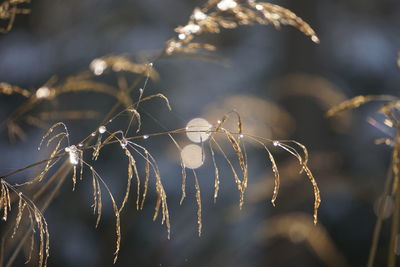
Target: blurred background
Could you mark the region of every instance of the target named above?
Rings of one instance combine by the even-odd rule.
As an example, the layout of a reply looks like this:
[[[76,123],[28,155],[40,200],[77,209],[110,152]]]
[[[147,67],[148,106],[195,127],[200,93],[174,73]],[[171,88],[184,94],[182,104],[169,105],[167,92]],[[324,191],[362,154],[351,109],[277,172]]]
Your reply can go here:
[[[294,159],[284,152],[273,150],[281,173],[282,184],[276,207],[270,204],[273,188],[273,173],[265,151],[254,145],[247,146],[249,158],[249,185],[243,209],[239,211],[239,195],[229,168],[221,156],[217,156],[221,181],[219,199],[213,204],[214,169],[208,154],[205,163],[197,172],[202,190],[203,218],[203,235],[199,238],[197,234],[196,202],[193,176],[188,172],[188,197],[180,207],[181,185],[179,154],[169,139],[164,137],[151,138],[141,141],[157,159],[167,193],[171,219],[171,240],[167,239],[165,227],[152,220],[156,195],[154,185],[143,211],[136,211],[134,193],[127,208],[121,216],[122,236],[121,251],[116,266],[364,266],[367,261],[376,215],[376,207],[382,194],[391,148],[373,144],[376,138],[393,136],[392,130],[382,124],[383,116],[376,112],[378,106],[372,103],[353,112],[345,112],[334,118],[326,118],[325,113],[329,108],[348,98],[362,94],[396,94],[400,84],[400,71],[396,63],[400,45],[400,2],[393,0],[312,0],[296,1],[273,1],[293,11],[313,27],[322,42],[317,46],[293,27],[283,27],[278,31],[271,26],[255,26],[223,31],[220,35],[206,35],[203,40],[218,46],[213,59],[182,57],[161,59],[154,64],[161,78],[148,84],[146,94],[161,92],[168,97],[173,109],[171,113],[156,101],[143,107],[143,134],[184,127],[193,118],[202,117],[213,123],[234,108],[242,115],[245,132],[273,139],[294,139],[306,145],[310,152],[310,166],[319,184],[322,200],[318,226],[312,224],[313,192],[307,177],[301,175]],[[33,92],[48,81],[52,74],[64,79],[86,69],[94,58],[112,54],[134,55],[137,59],[156,54],[174,34],[175,26],[185,24],[193,9],[204,2],[184,0],[32,0],[31,15],[18,15],[12,32],[0,36],[0,81],[24,87]],[[111,205],[105,200],[103,219],[98,229],[94,228],[96,217],[91,213],[92,193],[90,178],[80,182],[75,192],[71,192],[72,182],[68,179],[45,214],[50,229],[51,243],[49,266],[111,266],[115,245],[114,220]],[[35,112],[87,109],[101,114],[93,119],[65,121],[69,127],[72,143],[77,142],[96,128],[103,115],[114,105],[114,99],[91,93],[77,93],[37,106]],[[0,175],[47,157],[48,152],[37,151],[37,146],[46,130],[22,123],[27,139],[10,142],[6,128],[0,128]],[[94,166],[110,186],[118,201],[122,200],[126,182],[126,160],[120,149],[109,147],[104,150]],[[25,100],[19,96],[0,95],[0,118],[3,122]],[[385,220],[376,262],[378,267],[385,263],[389,241],[389,220]],[[38,170],[32,169],[19,178],[32,177]],[[183,135],[176,139],[186,145],[190,141]],[[15,267],[24,262],[22,257],[15,262]],[[376,120],[380,126],[372,126]]]

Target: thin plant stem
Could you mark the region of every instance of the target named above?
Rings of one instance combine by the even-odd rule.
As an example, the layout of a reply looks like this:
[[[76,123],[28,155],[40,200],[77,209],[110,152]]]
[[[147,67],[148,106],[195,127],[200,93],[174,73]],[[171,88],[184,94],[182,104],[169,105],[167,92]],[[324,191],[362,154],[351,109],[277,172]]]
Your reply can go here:
[[[395,197],[395,203],[394,212],[392,217],[392,221],[390,239],[390,243],[388,253],[388,267],[395,267],[396,265],[396,246],[398,233],[400,214],[400,190],[398,189],[397,189]]]
[[[400,216],[400,192],[399,187],[396,183],[396,185],[393,185],[393,190],[394,188],[395,192],[393,192],[395,199],[395,205],[392,220],[389,248],[388,255],[388,267],[395,267],[396,263],[396,246],[398,233]],[[397,158],[397,153],[393,156]],[[398,164],[398,160],[394,161]],[[397,170],[400,166],[396,166]],[[398,144],[395,145],[398,146]]]
[[[383,199],[380,204],[379,206],[378,215],[374,229],[370,250],[368,258],[367,267],[373,267],[375,259],[379,241],[382,225],[384,219],[385,203],[384,198],[389,195],[389,193],[392,177],[392,171],[393,161],[392,159],[387,172],[386,178],[383,195]]]
[[[62,185],[65,181],[68,174],[71,169],[71,166],[67,160],[63,164],[53,176],[61,177],[55,187],[51,192],[41,209],[41,212],[44,213],[58,192]],[[25,243],[29,236],[29,231],[26,231],[25,235],[20,240],[18,245],[13,252],[8,261],[5,267],[11,267],[17,256]]]

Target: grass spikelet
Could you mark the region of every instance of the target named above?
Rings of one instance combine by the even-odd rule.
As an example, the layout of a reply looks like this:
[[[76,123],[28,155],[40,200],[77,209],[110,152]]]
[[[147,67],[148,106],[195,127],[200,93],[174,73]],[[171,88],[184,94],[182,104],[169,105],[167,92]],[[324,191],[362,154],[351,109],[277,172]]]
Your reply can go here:
[[[304,156],[302,158],[302,162],[303,166],[307,166],[309,158],[309,154],[307,148],[302,144],[294,140],[289,140],[289,142],[293,143],[300,147],[303,151]],[[301,170],[300,173],[302,172]]]
[[[195,178],[196,199],[197,207],[198,205],[197,214],[198,232],[199,237],[201,236],[202,232],[202,213],[201,194],[200,187],[197,176],[195,171],[193,171]]]
[[[119,137],[117,137],[119,134],[123,136],[123,132],[120,130],[115,132],[114,132],[107,136],[107,138],[105,138],[103,142],[100,137],[100,135],[97,141],[93,148],[94,148],[93,156],[92,158],[96,160],[100,154],[100,150],[106,145],[108,144],[114,139],[121,143],[123,141],[117,138]]]
[[[223,125],[226,121],[228,118],[229,117],[225,114],[220,120],[218,120],[216,129],[214,130],[217,132],[221,129]]]
[[[237,125],[239,137],[243,132],[243,124],[240,114],[236,111],[234,110],[230,112],[234,113],[237,117]]]
[[[92,70],[93,73],[86,71],[77,74],[60,81],[54,76],[45,84],[39,88],[33,93],[19,87],[5,83],[0,83],[0,93],[9,94],[20,94],[28,98],[26,102],[19,106],[13,114],[8,118],[6,122],[9,132],[9,137],[13,140],[17,137],[24,139],[25,135],[22,129],[16,123],[17,120],[24,120],[29,123],[36,126],[43,127],[43,120],[68,119],[82,119],[82,114],[87,118],[92,118],[98,114],[91,111],[61,111],[63,112],[54,111],[36,116],[32,115],[32,110],[39,104],[45,100],[50,101],[64,94],[82,92],[91,92],[108,95],[114,98],[126,107],[131,106],[132,102],[129,94],[135,86],[135,82],[129,86],[119,88],[105,83],[93,80],[94,76],[98,76],[96,70]],[[146,63],[137,64],[138,71],[129,71],[132,73],[155,79],[159,78],[156,71]],[[122,55],[121,60],[125,57]],[[114,59],[117,63],[119,60]]]
[[[212,141],[216,146],[223,156],[225,160],[228,164],[231,170],[234,177],[235,182],[240,193],[240,208],[242,205],[242,196],[243,192],[242,187],[242,183],[232,163],[229,159],[225,152],[215,139],[214,137],[211,137],[210,142]]]
[[[289,25],[294,27],[301,31],[305,35],[310,37],[313,42],[319,43],[319,39],[314,31],[309,24],[304,21],[294,13],[287,9],[280,6],[268,3],[260,2],[256,2],[249,5],[263,14],[263,17],[257,16],[256,21],[261,24],[271,24],[278,28],[282,25]]]
[[[219,182],[219,171],[218,167],[216,163],[215,157],[215,153],[212,147],[212,146],[211,142],[207,142],[209,143],[209,147],[211,152],[212,159],[214,167],[214,202],[215,204],[218,197],[219,189],[220,180]]]
[[[239,180],[240,185],[239,189],[240,193],[240,207],[241,209],[244,203],[244,196],[247,186],[248,177],[248,173],[247,166],[245,162],[245,158],[242,151],[239,143],[233,136],[230,132],[224,129],[223,129],[225,133],[226,136],[230,142],[235,152],[239,162],[243,176],[241,181]]]
[[[169,240],[170,238],[170,224],[168,207],[166,202],[167,198],[165,191],[161,182],[160,176],[158,175],[156,175],[157,179],[156,184],[156,189],[158,196],[158,198],[157,203],[161,203],[162,213],[163,216],[162,221],[162,225],[165,221],[167,229],[167,235]],[[156,218],[157,217],[156,213],[154,218]]]
[[[39,151],[44,140],[50,136],[54,130],[55,129],[59,126],[62,126],[64,128],[65,132],[64,132],[67,137],[69,136],[67,127],[66,126],[63,122],[58,122],[54,124],[53,124],[45,134],[42,138],[40,143],[38,147],[38,149]],[[47,146],[55,139],[55,138],[52,138],[48,141]]]
[[[140,131],[141,127],[141,117],[140,113],[139,113],[135,108],[131,107],[126,110],[132,114],[132,117],[127,127],[127,129],[126,131],[127,133],[134,118],[138,119],[137,120],[137,124],[138,122],[136,133],[138,133]]]
[[[108,68],[115,72],[129,72],[146,76],[148,75],[151,79],[155,80],[159,80],[159,75],[153,68],[149,68],[147,63],[136,63],[131,60],[126,56],[121,55],[121,56],[115,55],[117,56],[107,56],[99,58],[93,60],[90,65],[90,69],[94,72],[95,75],[101,75]]]
[[[123,201],[120,207],[119,212],[121,212],[121,211],[125,205],[128,199],[130,190],[131,182],[133,175],[133,168],[135,168],[135,173],[137,173],[137,170],[135,161],[129,150],[125,148],[125,154],[128,158],[129,161],[128,166],[128,175],[126,191]],[[138,185],[140,182],[139,177],[138,180]],[[138,192],[140,188],[138,186]]]
[[[39,179],[40,181],[60,157],[69,156],[69,163],[73,165],[73,191],[77,181],[77,166],[80,162],[80,174],[82,180],[84,164],[90,168],[92,175],[93,199],[93,211],[96,216],[96,227],[98,227],[101,219],[102,211],[102,187],[106,189],[107,194],[111,201],[116,219],[115,226],[116,238],[114,263],[117,259],[121,244],[120,214],[128,202],[133,175],[136,175],[137,187],[136,210],[143,209],[149,186],[150,175],[154,173],[157,198],[154,209],[153,221],[161,214],[161,223],[166,225],[168,237],[170,239],[170,220],[166,193],[161,180],[161,175],[156,160],[145,147],[132,141],[136,139],[151,136],[168,136],[177,147],[179,152],[183,151],[173,135],[187,132],[186,128],[147,135],[127,137],[131,122],[135,118],[140,122],[140,115],[138,111],[138,104],[155,98],[160,98],[166,102],[167,107],[171,109],[168,98],[161,94],[155,94],[144,97],[140,96],[138,101],[123,110],[109,120],[105,120],[102,125],[89,135],[77,146],[69,144],[69,136],[65,123],[55,123],[46,133],[40,142],[39,149],[45,141],[47,146],[56,143],[49,159],[42,162],[47,162],[46,166]],[[274,174],[274,191],[271,202],[275,205],[275,201],[278,195],[280,180],[278,168],[273,155],[265,143],[269,143],[281,148],[297,158],[302,171],[306,173],[314,188],[314,221],[317,222],[317,214],[320,201],[320,194],[316,181],[307,166],[309,156],[306,147],[300,143],[292,140],[274,141],[249,135],[243,132],[243,122],[240,115],[235,111],[231,111],[222,117],[215,125],[211,125],[209,129],[205,130],[209,137],[208,143],[214,167],[214,203],[218,196],[220,183],[219,170],[215,156],[215,148],[219,151],[231,169],[240,197],[239,205],[241,209],[244,204],[244,198],[248,182],[248,162],[245,143],[246,138],[250,138],[260,144],[266,149]],[[128,176],[126,190],[121,205],[117,205],[115,199],[107,185],[94,168],[83,160],[83,151],[94,148],[93,161],[97,159],[103,147],[112,144],[118,144],[129,161],[127,168]],[[106,126],[125,112],[134,113],[126,131],[119,130],[112,133],[108,132]],[[198,235],[202,235],[202,203],[200,186],[196,172],[193,170],[195,181],[195,195],[197,207],[197,213]],[[39,222],[39,214],[31,213],[37,229],[43,233],[39,237],[41,245],[38,250],[46,250],[46,225]],[[139,171],[136,161],[137,155],[145,160],[145,176],[143,193],[140,191],[141,181]],[[222,139],[234,151],[234,160],[230,159],[216,139],[216,135],[221,135]],[[181,155],[180,163],[182,168],[182,192],[181,205],[186,195],[186,169]],[[224,128],[226,121],[230,118],[229,113],[234,113],[237,124],[234,132]],[[68,145],[65,149],[65,153],[60,153],[61,144],[64,139],[68,140]],[[7,206],[6,213],[10,209],[8,200],[2,200],[0,207]],[[203,161],[205,156],[204,142],[201,138],[202,154]],[[42,252],[42,257],[39,257],[41,264],[45,264],[46,258]],[[55,134],[56,127],[62,127],[63,131]],[[7,188],[3,188],[2,193],[7,196]],[[94,138],[97,134],[97,141],[93,144]],[[235,165],[239,165],[240,171],[236,169]],[[31,181],[38,181],[38,177]],[[24,215],[16,215],[21,218]],[[135,107],[133,111],[129,109]],[[22,207],[23,203],[18,205]]]
[[[392,191],[392,195],[395,195],[398,190],[399,184],[399,176],[400,172],[399,168],[400,164],[399,150],[400,144],[396,143],[393,149],[392,155],[393,165],[392,163],[393,178]]]
[[[92,184],[96,184],[96,190],[94,189],[97,193],[96,192],[97,196],[95,199],[97,198],[97,205],[95,205],[95,209],[97,209],[98,217],[97,216],[96,227],[97,227],[100,221],[101,215],[102,205],[101,196],[100,183],[103,185],[111,201],[116,221],[115,229],[116,235],[116,248],[114,254],[115,255],[114,259],[114,263],[117,261],[120,248],[121,240],[121,236],[120,215],[119,210],[113,195],[110,190],[108,186],[101,177],[95,170],[94,168],[86,163],[85,163],[90,169],[92,173],[92,177],[96,182]]]
[[[3,218],[5,222],[7,219],[7,211],[11,211],[10,190],[19,198],[18,205],[18,212],[13,229],[11,237],[14,238],[21,222],[22,221],[25,208],[27,208],[29,221],[30,221],[30,226],[29,228],[32,233],[32,241],[30,253],[31,254],[33,250],[34,234],[37,232],[39,236],[39,245],[38,254],[39,258],[38,265],[40,267],[46,267],[49,255],[50,243],[49,244],[50,235],[48,229],[47,223],[41,212],[31,200],[24,195],[13,186],[5,181],[6,180],[1,180],[0,210],[0,212],[2,208],[4,213]],[[27,262],[29,262],[32,256],[29,256]]]
[[[178,150],[179,152],[180,164],[181,168],[181,172],[182,180],[181,189],[182,195],[180,200],[180,204],[181,206],[183,202],[186,197],[186,181],[187,177],[186,168],[181,154],[182,150],[181,146],[178,143],[175,139],[171,134],[168,134],[169,137],[172,141]]]
[[[33,92],[5,83],[0,83],[0,94],[18,94],[28,98],[6,121],[10,136],[22,138],[25,134],[18,123],[23,121],[42,128],[46,122],[58,118],[69,119],[92,118],[99,113],[85,110],[53,111],[38,113],[33,109],[40,103],[52,102],[58,97],[64,94],[83,92],[91,92],[112,97],[117,103],[106,116],[100,126],[77,145],[70,145],[68,129],[63,122],[54,123],[41,139],[38,149],[45,143],[47,147],[54,146],[49,158],[20,169],[0,177],[0,208],[3,212],[3,219],[7,220],[13,204],[10,198],[10,190],[18,195],[18,212],[12,234],[13,238],[24,223],[24,218],[28,218],[31,225],[29,229],[32,233],[29,261],[35,246],[35,237],[39,239],[38,254],[38,266],[46,266],[49,253],[49,233],[47,224],[42,214],[45,209],[39,210],[34,203],[13,187],[42,181],[51,168],[63,157],[69,157],[65,170],[62,182],[72,168],[73,172],[72,181],[74,191],[77,181],[78,169],[80,166],[80,180],[83,180],[83,167],[89,167],[92,176],[93,198],[92,206],[97,228],[100,223],[103,205],[102,200],[104,191],[111,202],[115,219],[115,240],[114,264],[117,260],[121,245],[121,229],[120,214],[127,205],[134,174],[137,181],[136,210],[143,209],[145,200],[149,190],[150,176],[154,176],[157,199],[154,208],[153,221],[160,217],[161,224],[165,224],[169,240],[171,230],[167,196],[162,182],[160,170],[154,157],[147,149],[132,141],[139,138],[146,139],[150,136],[168,136],[181,153],[181,147],[172,135],[187,133],[186,128],[140,136],[129,136],[132,123],[137,120],[136,134],[141,130],[142,121],[139,105],[143,102],[158,98],[171,110],[169,99],[162,93],[145,96],[144,92],[149,79],[158,79],[158,74],[153,67],[153,63],[136,63],[127,55],[112,55],[94,59],[87,70],[62,80],[54,76],[40,88]],[[204,34],[218,34],[224,29],[233,29],[242,25],[261,24],[266,25],[271,24],[277,28],[283,25],[292,25],[318,44],[319,40],[314,31],[309,25],[291,11],[280,6],[262,2],[231,0],[210,0],[194,10],[187,24],[176,28],[177,37],[169,40],[164,51],[157,59],[177,52],[196,53],[200,50],[216,50],[214,45],[196,42],[195,38]],[[214,168],[214,203],[217,200],[220,188],[220,175],[214,148],[220,153],[231,169],[240,196],[239,207],[243,207],[248,181],[248,160],[244,137],[254,139],[266,149],[274,174],[275,187],[271,202],[275,204],[280,184],[279,171],[273,155],[265,144],[273,141],[247,135],[243,131],[243,120],[236,110],[230,112],[206,131]],[[120,207],[107,184],[91,165],[84,161],[84,152],[93,149],[92,161],[97,160],[103,147],[112,144],[119,145],[128,161],[126,190]],[[300,165],[313,185],[315,198],[314,207],[314,223],[317,223],[317,212],[321,200],[317,184],[308,166],[308,151],[302,144],[290,140],[277,142],[276,146],[280,147],[298,159]],[[0,20],[8,20],[11,29],[16,14],[28,11],[17,7],[21,3],[27,3],[31,0],[5,0],[0,6]],[[3,180],[7,177],[41,164],[46,165],[38,176],[23,184],[11,186]],[[196,172],[193,170],[195,182],[195,194],[197,209],[198,236],[202,235],[202,203],[200,186]],[[128,113],[130,118],[126,128],[112,133],[107,131],[106,126],[119,116]],[[186,196],[186,168],[181,155],[180,162],[182,170],[182,190],[181,205]],[[231,112],[237,116],[235,131],[226,130],[224,125]],[[138,166],[137,157],[144,159],[145,178],[142,193]],[[58,176],[56,172],[34,195],[33,200],[40,196]],[[234,151],[233,160],[225,152],[216,139],[216,135],[220,135],[223,142],[229,146],[230,152]],[[136,102],[131,97],[132,92],[145,77],[144,86],[138,90],[140,94]],[[105,83],[113,80],[98,76],[113,74],[117,85]],[[45,203],[46,208],[60,187],[56,187],[50,198]],[[205,156],[204,142],[200,138],[203,163]],[[133,75],[142,75],[130,83],[128,77]],[[65,138],[68,144],[63,152],[61,148]],[[124,110],[115,114],[122,105]],[[12,257],[17,257],[19,247]],[[13,11],[9,14],[10,8],[14,3]],[[392,107],[385,113],[390,114]],[[297,151],[300,147],[303,153]],[[59,128],[63,130],[56,133]]]
[[[93,196],[93,203],[92,205],[94,214],[96,214],[97,210],[98,202],[97,198],[98,196],[97,181],[94,176],[92,172],[92,180]],[[96,225],[97,227],[97,222]]]
[[[22,196],[21,194],[18,194],[19,199],[18,206],[18,213],[16,218],[15,225],[13,229],[13,234],[12,232],[11,238],[15,238],[14,237],[19,227],[20,223],[22,219],[23,213],[25,209],[26,205],[27,204],[23,201]]]
[[[167,196],[161,181],[161,177],[157,167],[156,173],[155,171],[156,180],[156,184],[157,200],[154,213],[153,220],[157,219],[160,208],[161,206],[162,217],[161,224],[162,224],[166,223],[168,239],[170,239],[170,224],[168,207],[167,202]],[[151,157],[150,153],[149,156]]]
[[[326,115],[329,117],[334,116],[338,113],[346,110],[353,109],[357,108],[362,105],[372,101],[391,101],[396,99],[392,96],[388,95],[365,95],[367,96],[360,95],[362,96],[357,96],[351,99],[345,101],[340,104],[333,107],[327,111]]]
[[[143,194],[140,209],[143,209],[145,200],[147,195],[149,179],[150,177],[150,169],[149,156],[147,151],[145,151],[145,178]]]
[[[6,21],[7,25],[4,27],[0,27],[0,33],[8,33],[12,28],[15,21],[16,16],[19,14],[28,14],[30,13],[30,9],[26,8],[21,8],[21,4],[31,3],[30,2],[30,0],[4,0],[0,5],[0,21]]]
[[[381,138],[376,140],[374,144],[385,144],[392,147],[391,163],[388,171],[383,195],[386,197],[393,197],[395,200],[395,205],[391,221],[391,228],[388,258],[388,266],[396,266],[396,246],[398,234],[398,227],[400,219],[399,213],[400,201],[399,185],[400,181],[400,171],[399,166],[400,162],[399,151],[400,147],[399,142],[399,132],[400,126],[398,118],[398,110],[400,103],[400,101],[398,97],[387,95],[369,95],[365,96],[359,96],[344,102],[337,106],[332,108],[333,111],[340,111],[347,108],[356,108],[362,104],[372,101],[382,101],[386,102],[381,105],[378,111],[386,116],[384,123],[389,127],[393,127],[396,131],[395,135],[390,138]],[[373,266],[375,260],[384,218],[383,209],[385,208],[381,207],[376,221],[367,266]],[[332,112],[332,116],[336,114],[336,112]]]
[[[275,202],[277,198],[279,190],[280,184],[280,176],[278,168],[275,160],[271,152],[266,145],[265,142],[272,143],[274,147],[279,147],[286,151],[297,159],[301,167],[300,172],[301,173],[304,171],[311,183],[313,187],[314,199],[314,209],[313,216],[315,225],[318,220],[318,209],[321,202],[321,198],[319,188],[317,183],[311,171],[308,166],[308,159],[309,155],[308,151],[304,145],[296,141],[292,140],[286,140],[274,141],[267,139],[254,136],[247,135],[248,138],[261,145],[267,152],[270,161],[272,165],[272,169],[274,173],[274,188],[271,202],[275,207]],[[304,156],[303,156],[293,147],[285,143],[293,143],[301,148],[303,152]]]
[[[274,174],[274,184],[273,195],[271,201],[272,205],[275,206],[275,202],[277,198],[280,186],[280,176],[278,168],[275,160],[272,154],[268,148],[263,144],[262,144],[266,151],[267,151],[269,159],[272,165],[272,169]]]
[[[314,220],[313,219],[314,224],[317,224],[318,220],[318,209],[320,205],[321,201],[320,192],[316,181],[310,169],[305,165],[303,165],[304,170],[307,176],[312,184],[314,193],[314,212],[313,216]]]
[[[300,174],[303,170],[309,179],[313,187],[314,197],[314,223],[316,224],[318,220],[318,208],[320,205],[321,201],[320,192],[316,181],[311,171],[308,167],[307,165],[308,157],[308,152],[304,145],[292,140],[287,141],[293,143],[301,147],[304,152],[304,158],[302,157],[296,149],[284,143],[286,141],[276,141],[279,147],[280,147],[287,151],[298,159],[301,167]]]
[[[48,160],[43,170],[37,177],[30,181],[24,183],[19,185],[32,184],[38,181],[41,181],[54,164],[59,160],[57,159],[51,160],[56,156],[59,151],[61,144],[64,138],[63,137],[65,136],[62,136],[57,142],[55,147],[53,150],[50,155],[50,160]]]
[[[5,183],[1,183],[1,187],[0,204],[0,210],[3,209],[3,215],[2,220],[7,221],[8,215],[8,211],[11,210],[10,207],[10,198],[8,189]]]
[[[102,213],[102,193],[100,184],[98,179],[96,177],[93,168],[91,168],[93,181],[94,181],[93,185],[95,185],[93,189],[94,191],[95,196],[94,199],[94,212],[97,213],[97,217],[95,227],[97,228],[100,222]]]
[[[396,100],[391,101],[382,105],[380,108],[380,112],[381,112],[387,116],[393,125],[391,126],[396,126],[394,127],[398,128],[398,120],[396,114],[396,109],[398,109],[400,105],[400,100],[396,99]]]
[[[148,162],[152,169],[154,173],[156,179],[155,183],[157,196],[157,199],[154,211],[153,220],[154,221],[156,220],[161,209],[162,216],[161,225],[165,223],[167,230],[168,240],[170,237],[170,223],[168,206],[167,201],[167,196],[164,189],[161,179],[160,172],[156,161],[149,151],[144,147],[133,142],[127,140],[126,145],[132,149]],[[144,202],[144,197],[143,200]]]
[[[32,255],[34,248],[34,230],[32,230],[31,238],[30,238],[31,240],[30,245],[29,254],[25,262],[25,264],[27,264],[31,261],[32,257]],[[31,225],[33,225],[33,221],[31,217],[31,215],[29,215],[30,217],[31,223],[32,221]]]
[[[187,176],[186,169],[181,158],[181,171],[182,181],[181,188],[182,194],[180,202],[180,204],[181,206],[183,202],[186,197],[186,182]]]
[[[128,181],[126,191],[123,202],[120,208],[120,213],[127,201],[129,196],[131,181],[134,172],[137,180],[137,195],[136,206],[137,210],[139,210],[140,196],[140,179],[135,159],[134,158],[127,148],[126,147],[124,148],[125,152],[125,153],[129,160],[128,169]]]
[[[61,132],[55,135],[50,138],[49,139],[47,142],[46,146],[48,147],[54,140],[60,137],[64,137],[63,136],[67,137],[68,135],[68,134],[64,132]]]
[[[94,145],[93,150],[92,156],[92,160],[97,161],[98,158],[100,154],[100,149],[103,147],[102,142],[102,134],[100,133],[97,138],[96,144]]]
[[[164,100],[166,105],[167,105],[167,108],[171,111],[172,109],[170,105],[169,100],[164,94],[159,93],[157,94],[151,95],[147,97],[142,98],[140,101],[140,102],[144,102],[150,100],[154,98],[160,98]]]
[[[199,50],[215,51],[217,49],[214,45],[208,44],[198,43],[192,42],[188,43],[183,46],[182,46],[181,42],[174,40],[168,40],[166,44],[167,47],[166,52],[168,55],[180,53],[185,54],[193,54],[198,53]]]
[[[76,179],[77,175],[77,170],[76,166],[73,166],[73,177],[72,175],[73,186],[72,191],[75,191],[76,181],[77,183],[77,177]]]
[[[192,42],[197,36],[208,33],[215,34],[220,33],[222,29],[232,29],[244,25],[259,24],[266,25],[273,24],[278,30],[281,25],[289,25],[294,27],[301,31],[305,35],[310,37],[313,42],[319,43],[319,39],[314,31],[309,24],[304,21],[293,12],[280,6],[264,2],[246,1],[237,1],[233,0],[229,1],[224,0],[220,1],[209,0],[207,3],[200,7],[195,8],[186,25],[180,26],[175,29],[178,35],[176,39],[170,39],[167,43],[165,53],[169,55],[175,52],[184,52],[188,53],[195,52],[199,49],[215,50],[215,47],[209,44],[201,44]]]
[[[0,94],[10,95],[13,94],[18,94],[22,96],[27,98],[31,96],[31,92],[25,89],[7,83],[1,82],[0,85]]]

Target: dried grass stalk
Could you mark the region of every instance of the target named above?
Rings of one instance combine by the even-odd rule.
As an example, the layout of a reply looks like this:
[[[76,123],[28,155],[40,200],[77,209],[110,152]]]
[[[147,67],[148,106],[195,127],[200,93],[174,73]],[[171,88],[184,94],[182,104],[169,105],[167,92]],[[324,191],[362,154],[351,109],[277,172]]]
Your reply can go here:
[[[21,95],[27,98],[31,96],[31,92],[25,89],[7,83],[1,82],[0,85],[0,94],[7,94],[5,95],[17,94]]]
[[[94,59],[91,63],[90,67],[93,72],[97,75],[101,75],[108,68],[115,72],[128,72],[145,76],[149,76],[152,80],[159,80],[159,75],[153,68],[149,68],[147,63],[136,63],[131,60],[128,56],[122,55],[109,55],[111,56],[106,56],[99,58]],[[100,72],[101,69],[101,74]]]
[[[202,212],[201,195],[200,186],[198,180],[196,173],[196,172],[193,171],[195,178],[196,199],[197,207],[198,207],[197,212],[198,233],[199,236],[201,236],[202,232]]]
[[[81,72],[74,76],[69,77],[64,80],[59,80],[54,76],[47,82],[33,93],[19,87],[5,83],[0,83],[0,94],[20,94],[28,98],[26,102],[19,106],[11,116],[7,119],[6,123],[9,133],[10,139],[14,141],[17,137],[23,139],[26,137],[24,132],[21,127],[17,125],[17,121],[24,121],[35,126],[41,127],[45,127],[45,120],[68,119],[82,119],[82,115],[89,119],[97,117],[98,113],[91,111],[81,111],[45,112],[34,115],[33,109],[44,101],[50,101],[64,94],[83,92],[90,92],[104,94],[114,98],[126,107],[132,106],[132,101],[130,93],[139,79],[137,79],[130,85],[119,82],[120,88],[101,82],[95,80],[95,77],[101,75],[108,67],[115,72],[117,70],[147,77],[146,79],[158,79],[158,75],[150,63],[134,63],[126,56],[122,55],[120,56],[110,56],[94,60],[90,66],[91,72],[87,71]],[[119,64],[122,69],[116,68]],[[116,75],[122,75],[119,71]],[[166,96],[157,96],[164,98]]]
[[[115,230],[116,232],[116,248],[114,254],[115,255],[114,259],[114,263],[117,261],[120,248],[121,240],[120,214],[119,209],[117,205],[113,195],[108,186],[101,177],[94,169],[92,166],[88,165],[89,166],[92,173],[92,177],[94,181],[93,183],[94,187],[94,194],[95,202],[97,199],[97,204],[93,204],[95,205],[95,211],[98,215],[96,224],[96,228],[100,222],[102,206],[101,195],[101,184],[103,185],[111,201],[114,213],[116,220]]]
[[[209,145],[211,153],[213,163],[214,167],[214,203],[215,203],[218,197],[219,189],[220,180],[219,177],[219,171],[218,167],[216,163],[215,157],[215,153],[212,147],[211,141],[210,143],[209,141]]]
[[[244,203],[244,195],[247,187],[248,177],[248,173],[247,164],[246,164],[244,155],[242,151],[239,143],[233,136],[230,132],[225,129],[223,129],[227,138],[231,144],[234,150],[240,165],[242,176],[242,180],[237,179],[239,180],[236,181],[240,184],[239,188],[240,194],[240,207],[241,209]]]
[[[143,209],[144,204],[147,194],[149,181],[150,175],[150,169],[149,156],[146,150],[145,155],[145,178],[143,194],[140,209]]]
[[[30,0],[4,0],[0,5],[0,21],[6,21],[7,25],[4,27],[0,27],[0,33],[8,33],[12,29],[15,19],[18,14],[28,14],[30,13],[30,9],[26,8],[22,8],[21,5],[24,4],[30,3]]]
[[[14,238],[20,225],[21,221],[25,218],[24,211],[27,210],[28,215],[28,221],[30,226],[28,228],[31,233],[32,238],[29,255],[31,255],[34,247],[33,245],[34,243],[35,235],[39,235],[38,264],[39,267],[46,267],[49,254],[50,244],[49,242],[50,236],[46,220],[45,219],[41,212],[31,200],[13,186],[4,180],[2,178],[0,181],[1,185],[0,196],[0,211],[3,210],[3,215],[2,219],[7,222],[8,218],[8,212],[10,212],[12,207],[10,195],[10,191],[14,193],[18,198],[18,211],[14,226],[12,232],[11,238]],[[30,262],[31,256],[29,256],[26,262]]]
[[[199,35],[210,33],[216,34],[220,33],[222,29],[232,29],[244,25],[259,24],[266,25],[273,24],[278,30],[281,25],[289,25],[296,28],[306,35],[311,37],[311,41],[319,44],[319,40],[311,26],[305,22],[299,17],[291,11],[280,6],[264,2],[229,0],[223,0],[219,1],[209,0],[207,3],[200,7],[195,8],[186,25],[177,27],[175,30],[178,34],[178,38],[168,40],[165,53],[170,55],[175,52],[193,53],[200,49],[215,50],[215,47],[209,44],[202,44],[191,42]]]
[[[357,96],[351,99],[345,101],[340,104],[335,106],[330,109],[326,113],[328,117],[334,116],[338,113],[346,110],[353,109],[357,108],[362,105],[372,101],[392,101],[396,99],[395,97],[388,95],[365,95],[367,96],[360,95],[362,96]]]

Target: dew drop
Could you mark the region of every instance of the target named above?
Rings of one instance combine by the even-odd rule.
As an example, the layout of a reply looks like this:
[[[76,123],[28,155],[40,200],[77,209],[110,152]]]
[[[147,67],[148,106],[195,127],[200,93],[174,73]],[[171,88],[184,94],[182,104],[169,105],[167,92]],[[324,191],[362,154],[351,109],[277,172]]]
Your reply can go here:
[[[70,147],[65,148],[65,151],[69,153],[69,160],[72,165],[77,165],[79,162],[79,151],[75,145],[68,146]]]
[[[97,76],[101,75],[105,71],[107,67],[107,63],[102,59],[94,59],[90,64],[89,68],[90,68],[93,73]]]
[[[207,18],[207,15],[200,10],[201,9],[196,8],[194,11],[194,19],[197,20],[203,20]]]
[[[124,138],[123,138],[120,143],[121,147],[124,148],[128,145],[128,141]]]
[[[389,127],[393,127],[393,122],[391,120],[387,119],[385,119],[384,122],[385,125]]]
[[[222,10],[220,11],[225,11],[229,9],[235,8],[237,5],[237,3],[233,0],[221,0],[217,5],[218,9]]]
[[[200,31],[201,30],[201,26],[200,26],[196,24],[191,23],[189,24],[188,24],[182,28],[181,28],[179,32],[182,34],[188,35],[196,33]],[[185,35],[184,37],[186,37]]]
[[[143,138],[144,139],[148,139],[150,137],[148,135],[144,135]]]
[[[186,34],[181,33],[181,34],[178,35],[178,37],[180,40],[184,40],[186,38]]]
[[[320,41],[318,37],[314,35],[311,37],[311,38],[313,42],[318,44],[319,42],[320,44]]]
[[[100,134],[101,134],[105,133],[107,129],[106,128],[105,126],[100,126],[98,130]]]
[[[45,86],[38,88],[35,94],[38,99],[44,98],[48,98],[51,94],[51,90],[47,87]]]

